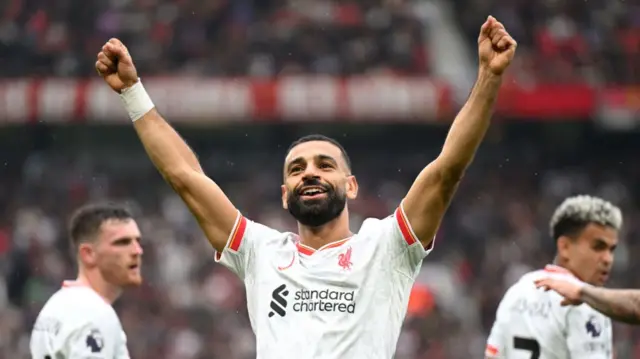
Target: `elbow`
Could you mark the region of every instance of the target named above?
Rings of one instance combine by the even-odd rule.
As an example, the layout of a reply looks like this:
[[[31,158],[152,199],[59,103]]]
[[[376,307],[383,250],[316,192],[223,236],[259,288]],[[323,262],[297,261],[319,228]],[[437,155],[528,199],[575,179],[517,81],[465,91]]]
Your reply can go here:
[[[461,181],[465,174],[467,169],[473,160],[473,156],[468,157],[457,154],[452,154],[449,152],[443,151],[434,162],[436,163],[437,171],[443,181],[448,182],[457,183]]]
[[[437,169],[438,176],[439,182],[445,184],[449,184],[453,186],[457,186],[462,180],[466,172],[468,166],[467,163],[452,161],[448,161],[444,159],[439,158]]]
[[[179,167],[177,168],[173,168],[168,170],[162,171],[162,175],[166,182],[168,182],[171,186],[176,192],[181,193],[187,190],[190,179],[194,172],[191,168],[185,167]]]

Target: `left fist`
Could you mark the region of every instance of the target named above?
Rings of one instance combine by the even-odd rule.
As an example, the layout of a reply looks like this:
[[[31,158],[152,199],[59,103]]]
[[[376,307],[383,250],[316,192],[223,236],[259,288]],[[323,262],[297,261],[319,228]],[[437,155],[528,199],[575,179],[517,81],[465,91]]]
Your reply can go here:
[[[516,41],[508,34],[503,24],[497,21],[493,16],[489,16],[481,28],[478,40],[478,45],[479,57],[481,69],[487,70],[496,75],[500,75],[504,72],[511,62],[514,56],[517,45]]]

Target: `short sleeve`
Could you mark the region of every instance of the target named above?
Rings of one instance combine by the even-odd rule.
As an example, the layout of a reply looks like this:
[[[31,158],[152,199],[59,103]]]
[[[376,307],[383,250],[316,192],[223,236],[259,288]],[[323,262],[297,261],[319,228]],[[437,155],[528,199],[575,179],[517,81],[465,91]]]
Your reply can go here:
[[[508,339],[509,335],[507,328],[505,324],[508,322],[503,309],[506,305],[507,299],[506,300],[507,293],[500,303],[496,313],[496,318],[493,324],[485,346],[485,358],[494,359],[505,357],[506,352],[509,345]]]
[[[68,359],[128,359],[128,352],[126,357],[116,356],[117,353],[122,350],[122,329],[115,314],[109,315],[105,314],[88,321],[77,329],[69,333],[64,347],[66,352],[64,357]]]
[[[493,325],[491,329],[489,337],[488,337],[485,349],[485,358],[495,359],[497,358],[501,358],[502,353],[504,353],[506,344],[505,339],[506,336],[503,330],[503,327],[500,322],[496,320]]]
[[[411,227],[404,212],[402,204],[395,210],[394,214],[382,220],[382,224],[384,236],[380,239],[383,241],[382,246],[385,252],[390,255],[396,267],[407,275],[413,276],[421,264],[423,259],[430,254],[433,249],[435,239],[430,244],[428,248],[424,248]]]
[[[567,345],[572,358],[591,359],[613,359],[612,332],[611,323],[609,319],[594,311],[578,307],[574,307],[569,310],[567,314]]]
[[[253,273],[256,252],[258,244],[276,236],[281,233],[280,232],[255,222],[249,220],[239,212],[237,218],[226,245],[222,252],[215,252],[215,261],[223,265],[232,271],[242,280]]]

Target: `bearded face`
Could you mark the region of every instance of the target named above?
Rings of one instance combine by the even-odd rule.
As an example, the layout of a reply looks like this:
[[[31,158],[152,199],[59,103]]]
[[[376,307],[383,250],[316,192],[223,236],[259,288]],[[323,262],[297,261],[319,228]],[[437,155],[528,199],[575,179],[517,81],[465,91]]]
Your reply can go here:
[[[347,200],[345,191],[338,189],[331,185],[322,183],[318,178],[307,178],[296,188],[288,191],[287,200],[287,207],[292,216],[301,224],[312,227],[319,227],[331,221],[339,216],[345,208]]]

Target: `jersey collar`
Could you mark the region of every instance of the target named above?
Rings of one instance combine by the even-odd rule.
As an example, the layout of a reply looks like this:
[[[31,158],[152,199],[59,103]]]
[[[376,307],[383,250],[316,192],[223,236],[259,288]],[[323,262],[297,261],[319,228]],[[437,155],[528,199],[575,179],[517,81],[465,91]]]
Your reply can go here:
[[[554,273],[572,274],[570,271],[564,268],[557,265],[551,264],[549,264],[545,266],[544,270],[545,272]]]
[[[321,247],[317,250],[305,245],[300,242],[300,239],[297,235],[295,238],[297,250],[301,253],[310,256],[316,252],[333,248],[338,247],[345,243],[353,237],[349,237],[344,239],[329,243]]]

